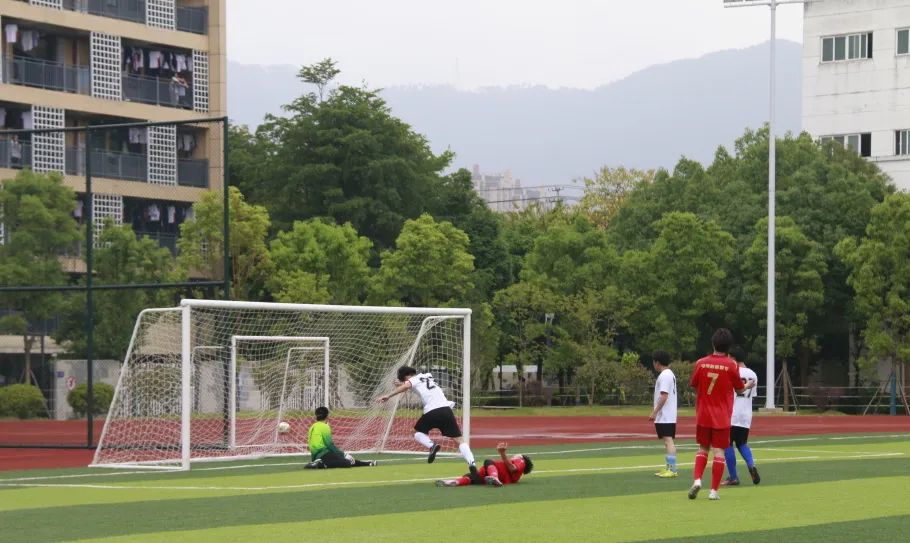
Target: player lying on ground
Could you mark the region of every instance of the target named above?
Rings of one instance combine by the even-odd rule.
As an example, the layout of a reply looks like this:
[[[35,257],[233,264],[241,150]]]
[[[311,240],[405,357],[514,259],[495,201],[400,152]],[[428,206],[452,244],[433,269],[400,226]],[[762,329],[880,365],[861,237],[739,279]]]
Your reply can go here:
[[[714,349],[713,353],[697,361],[689,385],[696,390],[696,439],[699,449],[695,458],[694,481],[688,492],[689,499],[696,499],[702,485],[701,478],[706,468],[710,450],[714,448],[714,456],[709,500],[719,500],[718,489],[725,470],[724,450],[730,445],[730,432],[734,393],[744,391],[744,386],[740,379],[738,365],[727,355],[734,342],[732,333],[728,329],[722,328],[715,331],[711,339]]]
[[[487,459],[477,473],[469,473],[456,479],[438,480],[434,483],[441,487],[448,487],[463,486],[471,484],[484,484],[499,487],[505,484],[518,483],[522,475],[531,473],[533,469],[533,463],[527,455],[514,455],[510,458],[506,455],[507,443],[499,443],[496,448],[500,455],[500,459],[496,460]]]
[[[736,456],[735,449],[738,449],[748,468],[753,484],[759,484],[761,479],[755,464],[751,449],[748,444],[748,440],[752,418],[752,408],[753,398],[757,389],[758,378],[754,371],[748,368],[745,363],[745,353],[738,347],[731,350],[731,356],[737,363],[739,367],[739,374],[746,389],[734,398],[734,406],[731,424],[731,443],[725,451],[726,464],[729,476],[722,484],[722,486],[735,486],[740,484],[736,467]]]
[[[363,461],[357,460],[337,447],[333,444],[331,429],[326,420],[329,414],[328,407],[319,407],[314,411],[317,421],[310,426],[308,433],[308,446],[311,453],[311,462],[305,465],[304,469],[347,468],[354,467],[375,466],[377,461]]]
[[[428,434],[434,428],[440,430],[442,435],[453,439],[458,443],[460,453],[466,461],[472,474],[477,471],[474,456],[469,446],[464,441],[452,408],[455,404],[447,399],[440,386],[435,383],[432,374],[428,373],[419,374],[415,368],[408,366],[402,366],[398,371],[398,379],[396,388],[389,394],[378,398],[379,403],[383,403],[392,397],[412,389],[418,393],[423,405],[423,414],[418,420],[414,427],[415,431],[415,439],[429,450],[428,463],[432,463],[441,446],[433,442]]]

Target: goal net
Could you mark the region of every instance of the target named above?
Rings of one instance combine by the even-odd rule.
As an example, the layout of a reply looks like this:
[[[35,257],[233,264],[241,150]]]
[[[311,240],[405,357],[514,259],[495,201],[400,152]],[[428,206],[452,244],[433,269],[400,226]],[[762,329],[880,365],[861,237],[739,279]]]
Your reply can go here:
[[[307,433],[315,407],[328,406],[335,444],[347,452],[425,452],[413,438],[413,425],[423,412],[419,397],[409,392],[380,405],[378,398],[392,390],[401,364],[432,374],[452,402],[466,439],[470,430],[469,399],[470,309],[444,309],[342,306],[194,300],[184,300],[178,308],[148,309],[139,314],[92,466],[189,469],[191,462],[308,454]],[[456,451],[452,440],[438,440],[445,450]],[[281,421],[290,425],[287,432],[279,431]]]

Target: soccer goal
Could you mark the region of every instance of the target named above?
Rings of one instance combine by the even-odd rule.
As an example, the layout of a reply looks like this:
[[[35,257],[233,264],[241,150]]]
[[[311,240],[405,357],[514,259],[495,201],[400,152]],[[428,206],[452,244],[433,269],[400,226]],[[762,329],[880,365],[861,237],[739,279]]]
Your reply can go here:
[[[138,317],[92,466],[162,469],[189,469],[192,462],[307,454],[307,433],[315,407],[328,406],[335,443],[347,452],[425,452],[413,438],[413,426],[423,409],[415,394],[398,395],[394,401],[378,404],[378,398],[393,389],[398,367],[406,364],[431,373],[453,402],[466,439],[470,436],[470,309],[375,307],[190,300],[183,300],[178,308],[145,309]],[[282,421],[290,426],[284,433],[278,429]],[[450,439],[440,443],[454,452]]]

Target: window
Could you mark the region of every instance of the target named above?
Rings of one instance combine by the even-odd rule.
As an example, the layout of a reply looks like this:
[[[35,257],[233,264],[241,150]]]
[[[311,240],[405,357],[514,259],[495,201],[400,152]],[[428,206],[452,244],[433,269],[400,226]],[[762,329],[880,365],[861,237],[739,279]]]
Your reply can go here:
[[[863,33],[840,36],[836,36],[826,37],[822,39],[822,62],[828,62],[863,59],[869,59],[873,57],[872,51],[873,45],[872,33]]]
[[[896,142],[895,155],[904,156],[910,155],[910,130],[900,130],[896,132]]]
[[[847,149],[855,152],[864,157],[871,157],[871,133],[862,133],[860,134],[853,134],[829,136],[824,136],[819,139],[823,142],[830,141],[834,141],[840,144]]]
[[[896,51],[897,55],[905,55],[910,54],[910,29],[901,29],[897,31],[897,44]]]

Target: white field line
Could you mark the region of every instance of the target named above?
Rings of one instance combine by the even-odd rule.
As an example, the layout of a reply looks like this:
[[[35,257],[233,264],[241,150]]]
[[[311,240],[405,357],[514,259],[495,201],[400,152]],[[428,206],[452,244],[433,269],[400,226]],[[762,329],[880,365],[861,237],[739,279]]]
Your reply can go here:
[[[292,485],[243,486],[195,485],[130,485],[69,483],[34,483],[28,482],[0,483],[0,487],[36,488],[72,488],[118,490],[163,490],[210,491],[214,490],[243,491],[293,490],[311,488],[337,487],[358,485],[373,486],[433,481],[438,478],[413,478],[403,479],[368,481],[323,482]],[[823,460],[866,459],[905,456],[902,452],[845,455],[833,457],[807,456],[786,457],[765,459],[763,463]],[[575,468],[556,470],[538,470],[537,473],[555,474],[589,472],[632,471],[660,468],[664,464],[648,464],[646,465],[605,467]],[[678,466],[690,466],[694,463],[679,463]]]
[[[0,479],[1,483],[96,477],[107,477],[125,475],[150,475],[157,476],[162,473],[143,470],[136,471],[98,472],[79,474],[40,476]],[[654,445],[623,445],[552,451],[541,451],[530,453],[535,456],[554,455],[621,450],[652,450],[663,449],[663,444],[655,441]],[[812,441],[863,439],[878,437],[893,438],[910,438],[910,434],[900,434],[882,435],[878,434],[836,437],[826,437],[822,436],[814,437],[754,440],[750,441],[750,445]],[[194,467],[189,473],[208,471],[222,471],[279,466],[303,466],[307,462],[283,462],[281,463],[259,463],[235,465],[206,467]],[[404,462],[422,462],[423,458],[400,458],[380,459],[380,464]],[[845,451],[801,451],[797,449],[774,448],[762,451],[787,450],[794,452],[812,452],[836,454],[843,454]],[[698,449],[697,444],[677,444],[677,449]]]

